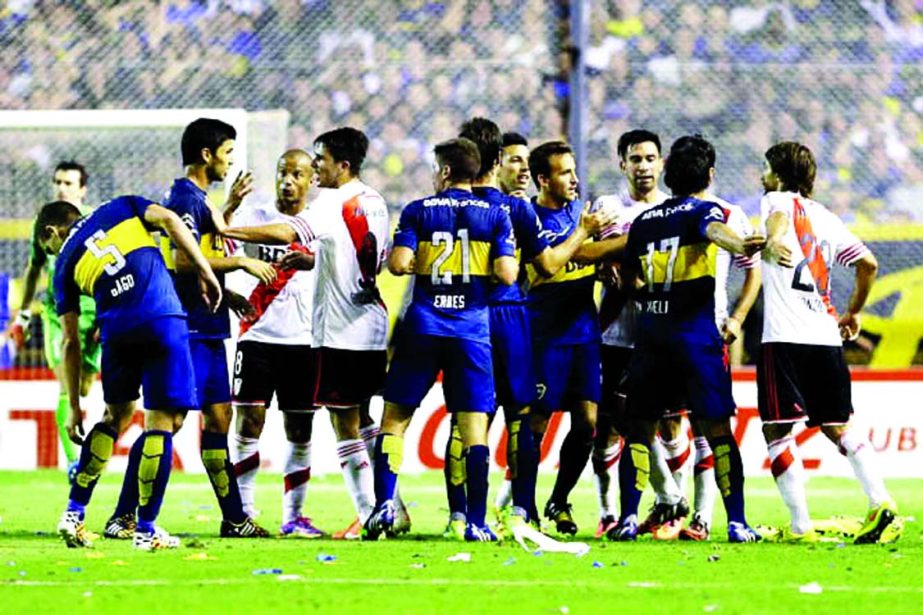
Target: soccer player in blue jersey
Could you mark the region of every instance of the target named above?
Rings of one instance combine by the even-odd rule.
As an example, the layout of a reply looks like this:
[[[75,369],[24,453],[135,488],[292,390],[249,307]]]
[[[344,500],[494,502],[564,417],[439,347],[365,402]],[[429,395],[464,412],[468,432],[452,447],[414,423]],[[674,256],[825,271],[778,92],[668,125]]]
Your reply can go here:
[[[70,408],[66,429],[70,438],[82,448],[68,503],[57,530],[70,548],[92,546],[84,521],[86,507],[118,437],[131,423],[139,388],[143,387],[146,407],[145,434],[140,438],[143,455],[137,475],[139,498],[138,523],[133,536],[134,546],[146,550],[177,547],[180,542],[155,525],[172,465],[172,436],[175,424],[182,422],[183,413],[196,406],[195,383],[184,312],[150,231],[164,231],[186,255],[196,272],[201,301],[210,309],[221,301],[221,287],[189,231],[174,213],[141,197],[121,196],[105,204],[83,219],[75,206],[62,200],[44,205],[35,224],[39,243],[46,253],[58,256],[54,281],[56,308],[62,322],[64,370]],[[101,330],[102,356],[102,380],[106,409],[102,419],[85,435],[80,404],[81,337],[78,328],[81,293],[94,296]]]
[[[393,534],[395,491],[403,453],[403,437],[415,410],[442,370],[447,410],[455,415],[461,438],[466,477],[467,515],[466,540],[493,541],[497,539],[485,521],[488,483],[489,455],[487,443],[488,418],[495,408],[488,307],[492,274],[502,284],[513,285],[519,272],[513,252],[515,247],[509,215],[471,193],[471,182],[477,177],[481,163],[477,145],[461,137],[436,145],[433,182],[436,195],[408,204],[402,212],[387,265],[394,275],[415,275],[413,295],[393,357],[384,392],[385,407],[374,460],[376,508],[364,527],[365,538],[374,539],[383,534]]]
[[[202,302],[192,262],[174,245],[165,248],[165,260],[173,271],[177,294],[188,316],[190,347],[194,363],[199,403],[196,407],[202,410],[204,421],[201,443],[201,458],[222,513],[221,537],[269,537],[268,532],[256,524],[244,511],[234,470],[228,452],[227,436],[232,415],[229,374],[224,340],[230,336],[229,303],[243,310],[250,307],[246,299],[230,291],[225,291],[226,299],[215,312]],[[206,190],[212,183],[222,181],[232,165],[236,132],[232,126],[216,119],[199,118],[184,129],[181,146],[185,177],[175,180],[163,205],[176,213],[192,233],[223,287],[225,272],[242,269],[265,283],[273,281],[277,274],[271,264],[254,258],[225,256],[224,238],[219,234],[252,185],[248,175],[240,175],[233,185],[224,214],[218,212],[208,203]],[[105,535],[111,538],[125,537],[133,521],[136,498],[131,477],[140,462],[141,452],[139,444],[130,451],[126,483],[116,508],[106,526]]]
[[[513,132],[507,132],[502,134],[502,145],[500,166],[497,172],[497,186],[503,193],[524,199],[528,198],[527,193],[531,178],[528,165],[529,152],[527,139],[519,133]]]
[[[497,284],[492,287],[489,299],[490,335],[497,405],[502,406],[507,427],[507,457],[512,489],[512,515],[508,521],[537,520],[535,501],[535,484],[539,453],[534,445],[528,415],[536,394],[531,337],[525,291],[518,285]],[[501,148],[504,142],[497,124],[488,119],[478,117],[470,120],[461,127],[460,137],[469,139],[478,146],[481,166],[471,188],[474,194],[509,214],[517,245],[516,257],[519,262],[530,262],[545,277],[553,276],[564,267],[581,244],[608,222],[605,213],[591,214],[581,213],[579,222],[565,241],[551,248],[541,231],[541,226],[531,202],[502,193],[496,185],[501,165]],[[454,423],[446,454],[446,483],[449,496],[450,518],[448,534],[463,537],[465,515],[464,470],[460,454],[462,447],[458,427]],[[528,155],[518,151],[520,157]]]
[[[673,192],[674,197],[640,214],[631,225],[622,270],[625,281],[637,281],[635,299],[640,307],[635,349],[629,368],[626,445],[619,471],[623,507],[618,525],[606,533],[611,540],[634,540],[638,532],[637,507],[650,473],[650,448],[664,408],[674,407],[678,400],[686,400],[698,432],[706,437],[715,457],[716,478],[728,516],[728,537],[731,542],[756,542],[762,537],[745,523],[743,468],[739,450],[730,428],[730,418],[737,410],[731,394],[731,381],[725,362],[722,338],[715,321],[715,291],[716,245],[733,254],[752,255],[766,245],[763,236],[739,237],[725,222],[725,213],[719,205],[703,200],[714,175],[715,153],[711,144],[698,135],[679,138],[672,146],[665,168],[665,183]],[[667,377],[672,386],[663,386]]]
[[[577,531],[568,498],[589,458],[592,446],[600,394],[600,332],[594,297],[595,268],[591,261],[572,259],[552,276],[547,277],[532,264],[527,265],[529,287],[528,303],[535,350],[535,367],[539,393],[531,415],[535,445],[539,446],[552,413],[561,409],[570,413],[571,427],[561,447],[559,470],[552,493],[545,507],[544,515],[556,524],[557,532],[574,535]],[[565,143],[558,140],[541,144],[529,154],[529,169],[539,193],[533,200],[534,208],[543,228],[542,233],[551,246],[557,246],[570,238],[586,208],[578,198],[578,181],[573,150]]]

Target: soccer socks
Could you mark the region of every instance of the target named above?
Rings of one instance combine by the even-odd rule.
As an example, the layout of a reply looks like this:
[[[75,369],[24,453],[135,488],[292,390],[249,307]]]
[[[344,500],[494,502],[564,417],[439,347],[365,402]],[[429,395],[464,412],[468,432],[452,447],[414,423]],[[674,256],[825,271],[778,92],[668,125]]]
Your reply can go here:
[[[361,428],[359,431],[359,435],[366,447],[369,458],[374,460],[376,440],[380,432],[379,428],[376,424],[372,424]]]
[[[227,441],[227,434],[207,431],[203,431],[201,435],[201,458],[221,510],[223,519],[238,524],[246,519],[233,466],[230,462]]]
[[[572,426],[561,446],[560,454],[559,471],[549,501],[560,504],[565,504],[580,475],[588,462],[593,444],[593,434],[591,429],[586,428],[580,429]]]
[[[295,521],[302,516],[303,505],[306,498],[307,487],[311,474],[311,442],[301,443],[288,441],[288,449],[284,467],[284,489],[282,503],[282,525]]]
[[[376,506],[394,498],[399,474],[403,459],[404,437],[382,432],[377,436],[374,465]]]
[[[742,461],[737,443],[732,436],[726,435],[710,439],[709,443],[714,453],[716,482],[722,497],[727,514],[728,522],[738,522],[746,524],[744,500],[744,482]]]
[[[466,474],[466,463],[464,458],[463,445],[458,425],[452,420],[450,436],[446,444],[444,472],[445,485],[450,515],[455,512],[467,515],[467,501],[465,488]]]
[[[655,437],[650,449],[650,483],[655,493],[655,499],[656,503],[672,505],[678,503],[684,496],[683,490],[676,482],[668,464],[668,454],[660,439]]]
[[[234,465],[234,471],[236,476],[243,508],[249,516],[254,516],[255,510],[255,500],[256,478],[261,462],[259,450],[259,439],[235,434],[234,436],[237,461]]]
[[[489,448],[485,445],[475,445],[466,449],[464,454],[465,460],[467,496],[467,522],[481,529],[486,523],[486,510],[488,490]]]
[[[870,503],[870,508],[876,508],[882,504],[891,501],[890,496],[886,489],[880,474],[874,464],[874,453],[867,441],[854,434],[852,430],[847,430],[841,436],[838,442],[838,448],[841,453],[846,456]]]
[[[358,515],[360,523],[364,524],[374,508],[374,477],[371,464],[365,444],[361,439],[341,440],[337,446],[337,452],[344,479]]]
[[[615,505],[616,493],[616,487],[618,483],[618,477],[616,465],[619,461],[623,448],[623,442],[620,438],[616,443],[604,448],[594,448],[592,455],[592,460],[594,475],[594,482],[598,498],[600,518],[615,517],[617,513]]]
[[[650,476],[650,454],[648,446],[640,442],[628,441],[620,460],[618,472],[619,478],[620,520],[624,520],[633,515],[637,515],[642,493],[648,484]]]
[[[714,504],[717,492],[717,486],[715,481],[714,462],[714,457],[706,438],[699,436],[694,438],[695,455],[694,460],[694,484],[695,488],[694,507],[696,515],[710,527],[712,522]]]
[[[138,486],[139,498],[137,531],[149,533],[154,531],[154,523],[159,513],[162,504],[172,465],[172,433],[165,431],[155,430],[146,432],[142,435],[141,454],[138,469]]]
[[[129,514],[134,516],[138,505],[138,469],[142,453],[143,437],[139,437],[135,441],[130,450],[126,469],[121,490],[116,508],[112,516],[119,517]]]
[[[792,533],[803,534],[813,529],[808,509],[805,486],[805,472],[795,439],[790,435],[769,443],[768,452],[771,463],[771,470],[783,500],[790,511]]]
[[[534,439],[534,435],[529,424],[529,418],[527,414],[518,416],[510,424],[510,446],[508,446],[508,454],[512,503],[528,513],[531,519],[531,511],[536,509],[535,497],[536,489],[538,458],[538,452]]]
[[[666,454],[666,461],[675,483],[679,488],[681,492],[685,492],[688,474],[689,465],[687,462],[692,455],[692,451],[688,434],[685,429],[681,429],[677,438],[673,440],[666,440],[660,439]]]
[[[111,457],[118,434],[109,426],[101,422],[95,425],[85,439],[81,451],[76,475],[70,490],[68,509],[80,512],[82,516],[86,506],[89,502],[100,475]]]
[[[79,458],[76,446],[70,439],[67,433],[66,428],[67,420],[70,413],[70,406],[68,394],[64,391],[60,392],[56,409],[56,421],[59,432],[59,438],[63,448],[68,465],[72,463]]]

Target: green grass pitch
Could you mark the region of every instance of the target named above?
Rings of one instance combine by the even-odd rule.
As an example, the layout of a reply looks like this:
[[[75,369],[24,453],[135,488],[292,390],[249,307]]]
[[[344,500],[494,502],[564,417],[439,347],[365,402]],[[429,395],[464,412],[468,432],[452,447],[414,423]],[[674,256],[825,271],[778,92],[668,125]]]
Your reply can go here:
[[[276,612],[399,613],[770,613],[919,613],[923,608],[923,543],[916,511],[923,510],[923,480],[894,480],[887,483],[908,521],[901,541],[893,545],[858,546],[833,543],[810,545],[731,545],[725,542],[722,506],[718,502],[712,542],[615,544],[595,541],[596,507],[591,482],[582,479],[572,498],[580,531],[577,539],[591,543],[591,553],[580,558],[565,554],[534,555],[511,541],[499,545],[451,543],[440,538],[446,515],[441,474],[402,477],[401,486],[413,518],[413,534],[401,539],[371,543],[324,540],[223,540],[216,538],[220,519],[204,475],[173,475],[160,521],[170,531],[184,536],[184,546],[175,552],[137,553],[125,542],[98,540],[93,550],[68,550],[53,532],[66,498],[66,483],[60,472],[0,472],[0,609],[4,614],[141,613],[191,612],[197,615]],[[333,475],[311,480],[307,508],[317,526],[329,532],[343,528],[354,516],[340,477]],[[857,483],[847,479],[813,478],[808,485],[812,516],[861,515],[866,503]],[[748,513],[752,523],[781,524],[787,516],[771,478],[747,481]],[[121,476],[109,473],[100,482],[88,514],[88,526],[100,532],[117,496]],[[257,504],[263,511],[260,522],[275,530],[279,521],[281,477],[265,475],[259,478]],[[471,553],[471,562],[451,562],[447,559],[460,552]],[[543,476],[539,501],[549,492],[550,479]],[[281,573],[255,574],[264,569]]]

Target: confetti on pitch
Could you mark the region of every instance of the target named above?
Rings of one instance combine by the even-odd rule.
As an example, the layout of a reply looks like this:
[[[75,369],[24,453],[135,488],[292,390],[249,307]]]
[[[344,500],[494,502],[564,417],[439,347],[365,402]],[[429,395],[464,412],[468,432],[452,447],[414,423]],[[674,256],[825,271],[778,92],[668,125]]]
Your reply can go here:
[[[461,552],[447,558],[447,561],[452,562],[464,562],[466,563],[471,561],[471,553],[467,552]]]
[[[411,570],[412,569],[425,569],[426,565],[422,563],[414,563],[410,565]]]
[[[295,574],[282,574],[277,577],[277,580],[281,582],[292,581],[297,581],[303,578],[299,575]]]
[[[271,568],[267,569],[256,569],[252,571],[252,575],[278,575],[282,574],[282,569],[276,568]]]
[[[593,568],[604,568],[604,564],[603,563],[598,561],[594,561],[592,565]]]
[[[708,556],[707,561],[710,562],[716,562],[720,560],[720,556],[717,554],[712,554]]]
[[[338,558],[334,555],[321,553],[316,556],[316,561],[327,564],[335,562]]]
[[[509,557],[503,564],[503,566],[508,566],[517,564],[516,563],[516,561],[514,557]]]
[[[807,584],[799,587],[799,592],[805,594],[822,594],[823,590],[822,586],[815,582]]]
[[[69,567],[69,572],[75,573],[79,573],[83,571],[84,570],[80,567],[71,567],[70,569]]]
[[[188,555],[182,559],[189,561],[202,561],[215,560],[218,558],[211,556],[205,552],[199,552]]]

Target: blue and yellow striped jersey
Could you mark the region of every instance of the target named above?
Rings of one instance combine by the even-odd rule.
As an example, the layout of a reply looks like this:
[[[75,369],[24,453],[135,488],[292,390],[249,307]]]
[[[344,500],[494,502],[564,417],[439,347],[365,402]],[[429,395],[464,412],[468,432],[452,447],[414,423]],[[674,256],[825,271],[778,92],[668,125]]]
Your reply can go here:
[[[193,234],[206,258],[220,258],[225,256],[223,238],[218,234],[210,209],[206,201],[206,193],[187,178],[180,178],[175,180],[163,204],[177,214]],[[230,337],[230,325],[229,312],[225,301],[221,304],[216,312],[212,312],[204,302],[201,295],[197,273],[176,273],[171,252],[175,247],[168,243],[163,256],[174,273],[176,291],[184,308],[188,314],[190,337],[202,339],[225,339]],[[224,287],[224,274],[214,271],[219,283]]]
[[[474,187],[473,191],[475,195],[506,212],[510,219],[517,246],[515,255],[518,263],[530,262],[548,246],[548,241],[541,232],[542,226],[532,205],[529,201],[508,195],[493,187]],[[519,284],[508,285],[502,284],[494,284],[491,289],[489,304],[494,305],[504,303],[526,303],[525,289]]]
[[[407,330],[430,335],[461,338],[489,342],[488,303],[494,259],[501,256],[513,256],[515,247],[510,220],[505,212],[467,191],[451,188],[433,196],[410,203],[403,209],[394,237],[394,246],[411,248],[415,253],[415,275],[413,297],[404,320]]]
[[[636,299],[640,308],[639,336],[681,328],[686,331],[699,330],[705,335],[712,335],[716,332],[714,295],[717,246],[706,237],[706,227],[713,222],[725,222],[725,213],[719,205],[689,197],[674,197],[640,214],[631,225],[624,262],[639,270],[644,284],[637,292]]]
[[[570,261],[550,278],[543,277],[531,263],[526,265],[529,287],[528,298],[533,337],[541,344],[577,344],[599,342],[601,336],[594,297],[595,269],[594,265],[583,265]],[[541,206],[533,200],[533,206],[543,228],[542,234],[550,246],[555,246],[565,241],[577,227],[584,205],[577,199],[558,210]]]
[[[62,247],[56,262],[54,285],[57,313],[61,315],[79,310],[80,294],[94,296],[102,338],[106,338],[134,328],[154,318],[165,316],[184,316],[183,311],[162,257],[151,233],[155,229],[144,222],[145,211],[152,202],[140,196],[122,196],[109,201],[75,223]]]

